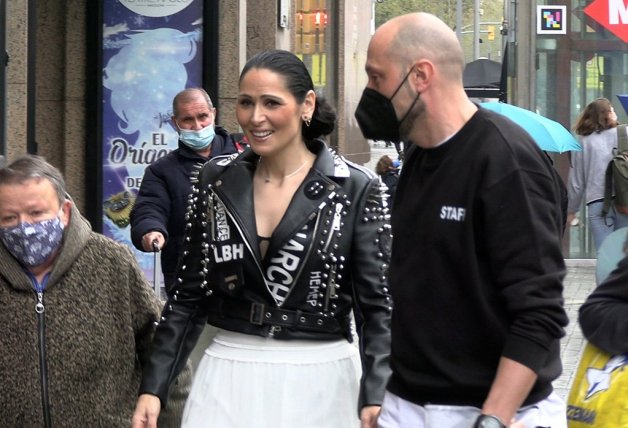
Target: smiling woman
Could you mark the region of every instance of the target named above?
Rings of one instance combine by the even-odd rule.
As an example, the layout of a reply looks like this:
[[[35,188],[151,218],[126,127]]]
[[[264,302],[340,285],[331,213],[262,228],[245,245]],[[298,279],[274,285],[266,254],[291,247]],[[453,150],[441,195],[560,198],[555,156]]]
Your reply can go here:
[[[172,352],[173,343],[181,343],[181,349],[191,349],[206,321],[221,329],[200,362],[182,426],[263,427],[291,428],[296,426],[339,427],[374,427],[388,377],[389,327],[392,304],[386,283],[391,237],[384,188],[374,174],[349,162],[329,149],[322,137],[334,130],[335,114],[328,103],[315,93],[312,80],[303,62],[289,51],[264,51],[251,58],[240,75],[236,116],[251,148],[238,156],[215,158],[206,163],[194,181],[196,198],[191,198],[187,217],[190,221],[178,281],[155,336],[153,357],[145,374],[135,417],[135,427],[147,426],[166,402],[170,374],[187,356],[187,351],[176,355]],[[360,347],[353,346],[353,330],[360,334]],[[360,315],[354,328],[352,311]]]
[[[298,167],[307,152],[305,145],[292,144],[302,142],[303,138],[301,134],[302,121],[310,121],[312,116],[316,97],[313,90],[308,91],[303,100],[298,101],[286,87],[283,76],[266,69],[253,69],[244,74],[240,82],[240,91],[236,108],[236,117],[254,151],[269,158],[265,164],[267,168],[277,158],[285,159],[290,164],[282,165],[289,170],[292,163]],[[261,86],[258,82],[265,82]]]

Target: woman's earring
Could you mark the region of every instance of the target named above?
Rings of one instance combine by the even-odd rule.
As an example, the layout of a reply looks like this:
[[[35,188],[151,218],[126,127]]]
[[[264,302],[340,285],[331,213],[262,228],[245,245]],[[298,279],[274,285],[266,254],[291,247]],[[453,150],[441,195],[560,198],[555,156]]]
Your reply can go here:
[[[308,127],[309,127],[311,123],[311,119],[309,118],[304,118],[303,120],[307,128]]]

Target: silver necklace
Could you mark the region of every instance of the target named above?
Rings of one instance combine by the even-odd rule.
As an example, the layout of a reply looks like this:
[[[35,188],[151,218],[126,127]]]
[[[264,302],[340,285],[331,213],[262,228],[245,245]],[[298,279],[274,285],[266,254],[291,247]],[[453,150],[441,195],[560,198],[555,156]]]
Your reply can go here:
[[[302,170],[308,162],[308,160],[306,160],[295,170],[289,174],[285,175],[281,178],[282,180],[294,176]],[[265,177],[261,177],[263,178],[265,183],[269,183],[271,182],[270,177],[270,175],[266,175]],[[258,162],[258,166],[260,165],[262,160],[260,156]]]

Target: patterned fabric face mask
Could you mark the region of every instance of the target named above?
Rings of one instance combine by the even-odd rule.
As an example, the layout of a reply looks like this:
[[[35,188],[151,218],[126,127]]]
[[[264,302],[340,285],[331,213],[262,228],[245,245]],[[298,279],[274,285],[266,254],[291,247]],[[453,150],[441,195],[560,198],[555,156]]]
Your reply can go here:
[[[33,223],[21,223],[14,227],[0,228],[0,239],[9,252],[24,266],[29,267],[33,267],[38,266],[45,262],[50,256],[59,246],[62,240],[64,227],[59,217],[57,217],[39,222]]]

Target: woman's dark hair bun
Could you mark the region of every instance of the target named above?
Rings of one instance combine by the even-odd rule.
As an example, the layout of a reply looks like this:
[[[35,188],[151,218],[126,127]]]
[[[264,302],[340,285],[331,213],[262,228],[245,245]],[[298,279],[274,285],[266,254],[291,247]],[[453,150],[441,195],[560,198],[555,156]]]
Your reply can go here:
[[[335,128],[336,114],[333,108],[323,96],[319,96],[317,95],[315,107],[310,126],[303,125],[303,129],[302,134],[305,139],[309,140],[332,133]]]

